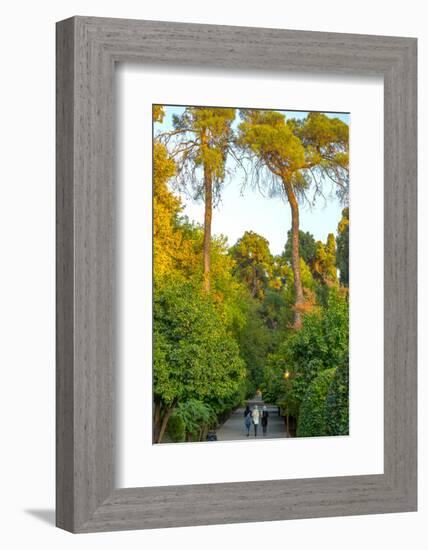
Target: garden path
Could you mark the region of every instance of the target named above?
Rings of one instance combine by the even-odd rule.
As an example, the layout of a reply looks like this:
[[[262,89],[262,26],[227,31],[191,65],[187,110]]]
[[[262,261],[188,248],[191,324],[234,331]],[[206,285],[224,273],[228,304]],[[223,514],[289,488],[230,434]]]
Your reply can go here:
[[[247,439],[246,430],[244,423],[244,408],[240,407],[234,411],[227,421],[216,431],[218,441],[225,441],[240,440],[255,439],[253,426],[251,426],[250,435]],[[285,426],[284,418],[278,415],[277,408],[278,407],[268,406],[269,414],[267,432],[266,436],[263,436],[261,424],[258,426],[257,439],[262,439],[283,438],[287,437]]]

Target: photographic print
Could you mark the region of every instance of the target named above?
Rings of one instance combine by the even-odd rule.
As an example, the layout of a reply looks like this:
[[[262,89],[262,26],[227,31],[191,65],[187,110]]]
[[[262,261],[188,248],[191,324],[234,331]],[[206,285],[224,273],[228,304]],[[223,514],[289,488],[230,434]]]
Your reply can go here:
[[[203,106],[153,105],[153,443],[251,441],[269,438],[331,437],[349,435],[349,217],[349,113],[257,109]]]

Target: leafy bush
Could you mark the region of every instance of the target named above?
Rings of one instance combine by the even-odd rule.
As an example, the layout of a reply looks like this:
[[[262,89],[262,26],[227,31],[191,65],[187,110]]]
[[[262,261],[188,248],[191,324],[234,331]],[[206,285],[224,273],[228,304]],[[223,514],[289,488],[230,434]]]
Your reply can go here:
[[[212,408],[208,405],[200,401],[191,398],[190,400],[179,403],[169,419],[168,426],[168,434],[171,431],[174,437],[178,437],[177,441],[183,441],[186,439],[200,440],[203,430],[216,424],[216,416]],[[170,435],[173,440],[172,434]]]
[[[325,409],[327,395],[337,369],[333,368],[322,371],[312,382],[307,389],[300,407],[300,411],[297,428],[297,437],[310,437],[327,435],[327,431]]]
[[[168,421],[168,425],[167,429],[170,439],[174,442],[184,442],[186,437],[186,427],[183,418],[178,414],[174,411],[171,415]]]
[[[291,410],[296,414],[310,384],[322,371],[342,365],[347,360],[349,348],[348,302],[346,297],[337,287],[330,287],[328,291],[325,307],[320,307],[315,311],[304,316],[301,330],[293,331],[281,344],[277,352],[268,356],[264,385],[271,400],[282,403],[283,408]],[[289,379],[284,380],[283,375],[287,370],[290,374]]]
[[[155,411],[154,420],[154,437],[157,442],[161,442],[164,428],[177,405],[192,400],[209,404],[216,401],[227,400],[234,401],[240,392],[245,380],[245,365],[239,354],[239,346],[223,324],[221,316],[212,299],[192,284],[177,280],[172,277],[161,281],[155,280],[154,304],[153,387]]]
[[[192,285],[169,279],[168,284],[161,287],[155,285],[154,302],[154,393],[156,398],[167,404],[172,403],[175,398],[182,402],[192,399],[202,400],[217,398],[228,398],[238,392],[245,376],[244,364],[239,355],[239,348],[236,342],[227,332],[216,309],[210,299]]]
[[[329,389],[326,401],[325,413],[326,427],[327,435],[349,435],[349,365],[347,361],[337,367],[334,377]]]

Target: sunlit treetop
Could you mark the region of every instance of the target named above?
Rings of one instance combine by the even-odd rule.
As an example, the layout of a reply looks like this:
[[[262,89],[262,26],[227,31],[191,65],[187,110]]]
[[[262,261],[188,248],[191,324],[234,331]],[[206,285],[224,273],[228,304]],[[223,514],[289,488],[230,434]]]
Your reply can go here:
[[[342,217],[338,225],[338,233],[341,234],[344,232],[349,225],[349,208],[347,207],[342,210]]]
[[[243,121],[239,126],[239,143],[259,157],[272,173],[280,177],[291,178],[296,171],[305,167],[305,152],[301,140],[293,134],[292,128],[287,123],[283,114],[275,111],[246,110],[241,112]]]
[[[222,108],[187,107],[182,115],[173,115],[173,122],[174,130],[161,137],[167,144],[172,155],[179,167],[178,173],[181,178],[182,187],[187,189],[190,183],[194,193],[194,198],[198,198],[202,191],[202,179],[198,169],[202,167],[205,173],[210,173],[213,180],[215,196],[220,191],[219,187],[225,177],[225,167],[227,154],[231,152],[231,142],[233,138],[232,123],[235,118],[235,109]]]
[[[262,236],[252,231],[246,231],[242,237],[238,239],[235,245],[231,248],[231,252],[234,258],[241,261],[245,260],[249,262],[256,262],[269,264],[272,263],[273,259],[269,249],[269,242]]]
[[[322,113],[312,112],[303,120],[287,119],[283,113],[276,111],[242,110],[240,114],[242,121],[239,127],[239,143],[241,147],[253,154],[256,158],[254,174],[258,183],[262,178],[266,187],[266,174],[262,174],[264,168],[279,179],[292,185],[295,193],[299,196],[308,198],[305,191],[314,183],[314,197],[323,194],[322,184],[326,177],[337,186],[336,192],[341,200],[346,203],[348,188],[349,138],[349,127],[338,118],[331,118]],[[282,186],[277,186],[275,181],[270,180],[270,194],[282,193]]]
[[[317,241],[316,253],[312,265],[312,269],[317,279],[327,284],[331,284],[337,282],[336,255],[336,243],[334,235],[330,233],[328,236],[326,245],[320,241]]]
[[[305,164],[319,190],[321,190],[321,183],[326,176],[337,186],[337,194],[343,202],[347,201],[348,186],[349,152],[349,126],[338,118],[331,118],[322,113],[312,112],[304,120],[300,121],[292,119],[287,122],[293,129],[294,134],[300,139],[305,151]]]
[[[245,282],[249,289],[253,297],[263,298],[265,289],[272,275],[274,260],[270,252],[268,241],[263,237],[252,231],[246,231],[243,235],[230,250],[230,254],[235,261],[235,272],[241,281]]]
[[[163,121],[165,114],[165,109],[163,105],[159,105],[153,104],[152,109],[153,121],[159,123],[163,122]]]

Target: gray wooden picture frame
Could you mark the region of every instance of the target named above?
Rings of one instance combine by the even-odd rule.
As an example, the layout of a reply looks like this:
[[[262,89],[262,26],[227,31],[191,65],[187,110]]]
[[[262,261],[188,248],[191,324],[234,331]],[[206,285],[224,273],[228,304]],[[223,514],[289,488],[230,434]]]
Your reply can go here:
[[[417,41],[413,38],[374,36],[84,17],[74,17],[57,23],[57,228],[56,507],[56,526],[74,532],[83,532],[277,520],[331,516],[413,511],[417,510],[417,239],[416,201],[417,139]],[[376,475],[119,489],[114,486],[115,452],[115,348],[115,258],[114,108],[114,71],[116,62],[278,72],[289,71],[383,76],[384,84],[384,473]]]

